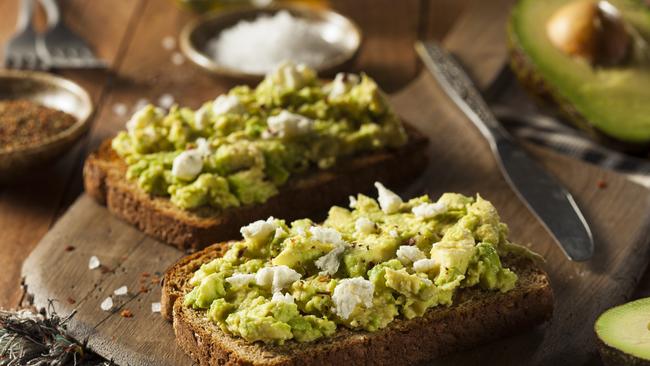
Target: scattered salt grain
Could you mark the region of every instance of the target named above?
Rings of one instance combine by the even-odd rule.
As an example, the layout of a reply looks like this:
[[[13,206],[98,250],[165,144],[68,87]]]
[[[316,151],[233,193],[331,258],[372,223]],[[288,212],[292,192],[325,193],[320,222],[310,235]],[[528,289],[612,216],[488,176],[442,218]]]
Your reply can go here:
[[[128,290],[127,286],[122,286],[120,287],[114,291],[114,293],[116,296],[120,296],[127,295],[128,291]]]
[[[161,303],[159,302],[153,302],[155,303],[151,303],[151,309],[152,313],[160,313],[161,311]]]
[[[121,103],[117,103],[113,105],[113,113],[118,116],[125,116],[127,112],[127,108],[125,104]]]
[[[91,256],[89,260],[88,267],[91,271],[92,270],[99,268],[101,265],[101,263],[97,256]]]
[[[174,49],[176,45],[176,41],[174,37],[171,36],[167,36],[162,39],[162,47],[166,50],[170,50]]]
[[[170,94],[163,94],[158,100],[158,106],[165,109],[169,109],[174,103],[175,101],[174,97]]]
[[[100,308],[104,311],[110,311],[113,307],[113,301],[111,297],[107,297],[105,300],[104,299],[100,305]]]
[[[315,22],[293,16],[288,11],[281,11],[272,16],[264,15],[250,21],[241,21],[233,26],[221,32],[219,36],[207,41],[206,53],[221,65],[252,73],[267,73],[273,70],[286,61],[306,64],[312,67],[318,67],[341,52],[337,47],[323,38],[320,31],[321,25]]]
[[[177,65],[175,66],[181,65],[185,62],[185,58],[182,54],[178,52],[174,52],[171,57],[171,60],[172,64]]]

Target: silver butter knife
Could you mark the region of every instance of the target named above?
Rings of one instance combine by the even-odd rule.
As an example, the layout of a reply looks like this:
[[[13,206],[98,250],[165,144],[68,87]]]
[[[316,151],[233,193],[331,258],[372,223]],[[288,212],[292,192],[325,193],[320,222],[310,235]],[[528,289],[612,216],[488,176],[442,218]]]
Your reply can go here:
[[[591,231],[584,217],[571,194],[518,146],[496,119],[470,79],[453,57],[434,42],[418,42],[415,47],[425,65],[437,80],[443,89],[479,130],[489,143],[501,171],[506,180],[519,197],[543,224],[560,246],[569,259],[576,261],[585,261],[593,257],[594,245]]]

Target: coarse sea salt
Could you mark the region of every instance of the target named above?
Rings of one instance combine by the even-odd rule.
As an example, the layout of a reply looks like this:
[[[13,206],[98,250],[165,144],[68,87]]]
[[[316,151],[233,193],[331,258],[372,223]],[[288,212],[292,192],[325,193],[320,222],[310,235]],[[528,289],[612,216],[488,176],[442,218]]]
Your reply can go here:
[[[334,44],[330,43],[321,36],[320,29],[321,25],[315,22],[296,17],[285,11],[281,11],[272,16],[264,15],[250,21],[241,21],[233,26],[221,32],[219,36],[208,41],[206,48],[207,54],[221,65],[251,73],[267,73],[273,70],[286,61],[305,64],[316,68],[324,64],[327,60],[340,53],[339,48]]]
[[[128,294],[128,290],[127,286],[122,286],[115,290],[114,291],[114,295],[119,296],[127,295]]]
[[[106,311],[108,311],[112,309],[114,304],[113,305],[113,301],[111,297],[106,297],[108,298],[104,299],[100,305],[101,310]]]
[[[159,302],[153,302],[155,303],[151,303],[151,309],[152,313],[160,313],[161,311],[161,303]]]
[[[89,260],[88,267],[91,271],[92,270],[99,268],[101,264],[100,261],[97,256],[91,256]]]

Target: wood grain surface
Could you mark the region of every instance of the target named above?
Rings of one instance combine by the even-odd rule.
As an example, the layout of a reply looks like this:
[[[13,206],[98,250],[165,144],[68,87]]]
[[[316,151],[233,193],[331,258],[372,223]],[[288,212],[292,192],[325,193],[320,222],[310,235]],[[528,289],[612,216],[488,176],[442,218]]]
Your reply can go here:
[[[556,310],[551,322],[530,332],[440,360],[436,364],[452,365],[497,364],[542,364],[575,365],[598,364],[592,328],[595,318],[603,309],[628,299],[647,264],[650,217],[647,208],[650,203],[648,191],[618,175],[536,148],[530,148],[531,153],[574,194],[594,232],[597,253],[592,261],[581,264],[569,262],[543,228],[516,198],[500,175],[488,147],[479,134],[440,90],[428,74],[424,73],[393,98],[394,106],[405,119],[411,121],[430,137],[431,164],[423,174],[404,194],[411,195],[426,192],[435,196],[448,190],[469,194],[480,193],[496,205],[505,221],[510,224],[512,240],[528,245],[545,256],[556,297]],[[171,326],[150,310],[151,303],[159,300],[160,290],[151,279],[184,254],[157,242],[110,216],[104,208],[83,195],[52,229],[29,257],[23,269],[25,280],[37,306],[46,306],[49,299],[57,299],[53,306],[62,314],[78,311],[70,324],[70,332],[99,353],[122,364],[139,365],[182,365],[191,363],[174,344]],[[484,13],[492,10],[495,17],[505,17],[491,8],[495,4],[505,7],[509,0],[497,0],[488,5],[478,2],[466,12],[445,40],[446,46],[454,51],[483,87],[493,80],[505,58],[502,28],[481,20]],[[121,285],[127,285],[131,293],[124,297],[114,297],[117,307],[116,313],[103,312],[98,305]],[[90,255],[97,255],[109,271],[89,270],[87,265]],[[92,136],[101,136],[111,132],[109,124],[97,127]],[[469,50],[468,44],[481,48],[476,39],[486,41],[487,50]],[[147,40],[134,37],[132,53]],[[124,308],[134,313],[130,319],[119,315]],[[124,88],[114,98],[124,98],[130,92]],[[606,190],[598,187],[599,179],[608,182]],[[127,61],[122,72],[129,72],[131,66]]]

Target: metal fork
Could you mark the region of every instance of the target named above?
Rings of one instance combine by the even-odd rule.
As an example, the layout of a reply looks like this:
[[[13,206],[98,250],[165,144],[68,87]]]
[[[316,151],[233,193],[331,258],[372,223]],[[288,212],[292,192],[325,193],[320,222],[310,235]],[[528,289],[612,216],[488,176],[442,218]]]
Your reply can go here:
[[[8,43],[5,48],[4,59],[3,63],[6,68],[46,69],[46,66],[38,55],[36,48],[37,41],[40,37],[35,31],[32,23],[34,8],[34,0],[21,0],[18,16],[16,30],[16,34]]]
[[[88,44],[80,37],[68,29],[61,20],[60,11],[56,0],[40,0],[45,10],[48,20],[48,31],[37,41],[37,50],[40,57],[47,62],[48,65],[55,68],[101,68],[106,67],[106,64],[95,56]]]

